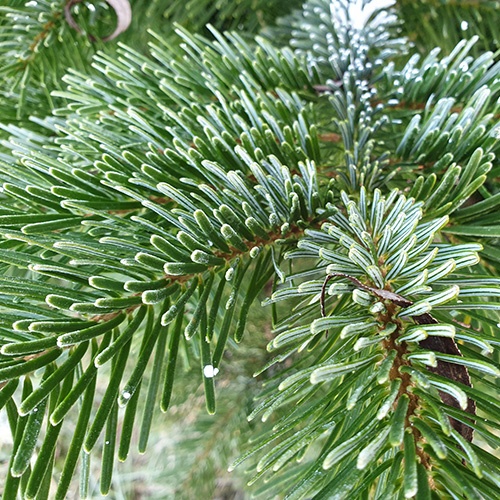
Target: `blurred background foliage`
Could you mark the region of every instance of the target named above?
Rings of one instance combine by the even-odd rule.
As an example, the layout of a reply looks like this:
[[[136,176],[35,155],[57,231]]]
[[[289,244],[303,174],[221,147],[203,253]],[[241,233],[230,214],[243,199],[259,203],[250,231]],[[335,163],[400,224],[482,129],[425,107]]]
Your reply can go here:
[[[190,365],[187,356],[181,357],[176,376],[176,382],[171,406],[165,415],[156,404],[152,413],[151,429],[145,454],[141,454],[134,450],[124,462],[116,462],[111,491],[108,497],[117,500],[175,499],[190,500],[197,498],[220,500],[241,500],[249,498],[245,486],[246,481],[245,468],[240,468],[228,473],[228,466],[250,442],[256,424],[264,430],[272,423],[248,422],[247,417],[252,411],[255,401],[262,390],[263,376],[253,377],[256,367],[263,367],[271,357],[264,347],[271,339],[271,323],[267,309],[263,309],[257,301],[251,308],[250,319],[247,325],[248,339],[242,344],[233,347],[226,352],[224,369],[217,377],[217,415],[208,415],[206,411],[203,384],[199,375],[199,367]],[[0,492],[2,492],[8,464],[11,440],[5,411],[0,416]],[[99,489],[101,469],[102,449],[98,448],[91,456],[90,475],[86,497],[92,499],[102,498]],[[68,415],[67,424],[63,428],[56,460],[56,471],[63,465],[67,450],[63,444],[69,445],[78,413],[77,407]],[[95,401],[96,409],[106,389],[110,373],[110,367],[106,365],[100,371]],[[146,393],[150,381],[146,375],[143,382],[138,411],[139,416],[143,418]],[[78,474],[76,474],[67,498],[79,498],[82,492]],[[140,426],[132,434],[133,447],[138,445]],[[141,339],[136,337],[131,349],[132,353],[139,348]]]

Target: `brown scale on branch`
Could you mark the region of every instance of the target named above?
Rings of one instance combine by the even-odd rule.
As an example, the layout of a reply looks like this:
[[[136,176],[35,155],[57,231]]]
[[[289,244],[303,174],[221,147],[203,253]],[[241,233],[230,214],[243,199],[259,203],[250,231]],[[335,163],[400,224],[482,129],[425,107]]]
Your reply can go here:
[[[334,92],[342,87],[343,83],[339,80],[340,81],[335,81],[330,84],[321,84],[313,85],[313,88],[318,95],[327,94],[333,94]]]
[[[429,106],[428,102],[413,101],[409,101],[401,100],[401,101],[390,107],[386,109],[391,110],[402,110],[421,111],[426,111],[429,107],[433,110],[434,106]],[[460,114],[464,109],[464,105],[459,104],[452,107],[449,112],[450,115],[455,113]],[[386,102],[385,100],[377,99],[373,99],[371,102],[372,107],[376,108],[375,107],[380,104],[384,105]],[[500,114],[495,114],[494,117],[496,119],[500,118]]]
[[[259,246],[272,245],[278,240],[287,240],[294,241],[303,236],[305,230],[297,225],[292,225],[285,234],[269,231],[267,240],[256,235],[253,241],[243,240],[247,246],[247,250],[243,250],[234,247],[229,244],[230,252],[222,251],[214,251],[213,254],[226,260],[226,264],[234,259],[247,253],[253,246]],[[184,275],[174,275],[164,274],[163,278],[167,279],[166,287],[177,284],[184,285],[192,279],[201,279],[201,273],[195,273]],[[95,322],[108,321],[121,314],[122,310],[119,310],[100,315],[94,315],[90,318]],[[306,221],[308,227],[319,228],[319,222],[311,219]],[[129,314],[143,304],[135,304],[124,311]],[[208,266],[207,270],[221,267],[219,264],[214,266]],[[136,296],[141,295],[138,293],[130,296]]]
[[[458,364],[438,360],[436,367],[428,366],[428,370],[451,380],[459,382],[469,387],[472,387],[470,376],[466,367]],[[435,337],[431,336],[419,342],[420,347],[435,352],[452,355],[463,356],[453,338],[443,337]],[[473,437],[473,429],[469,426],[461,422],[450,417],[450,421],[453,428],[459,432],[467,441],[471,442]],[[413,318],[417,324],[434,324],[439,322],[429,314],[427,313]],[[460,409],[460,406],[455,398],[448,394],[440,391],[439,393],[442,401],[446,404]],[[472,415],[476,415],[476,402],[470,398],[468,399],[466,411]]]
[[[22,58],[20,61],[22,67],[26,67],[34,58],[40,45],[49,35],[53,30],[57,29],[59,25],[59,21],[62,15],[62,11],[57,11],[52,13],[52,19],[46,22],[42,27],[41,31],[34,37],[32,42],[29,46],[28,51],[29,53],[26,58]]]
[[[335,277],[347,278],[358,288],[364,290],[382,300],[389,302],[389,306],[398,306],[404,309],[411,306],[413,302],[400,295],[388,290],[368,286],[352,276],[342,273],[332,273],[327,276],[323,284],[321,295],[321,312],[325,317],[325,310],[324,299],[328,282]],[[470,376],[466,367],[458,364],[438,360],[436,367],[427,366],[429,371],[472,388]],[[419,342],[419,346],[424,349],[436,352],[458,356],[463,356],[453,338],[431,336]],[[473,440],[473,428],[453,418],[449,417],[452,427],[464,437],[469,443]],[[426,313],[412,318],[416,323],[421,325],[428,324],[439,324],[430,314]],[[439,390],[441,400],[447,405],[460,409],[459,402],[452,396]],[[469,398],[466,410],[471,416],[476,414],[476,402]],[[405,354],[395,345],[396,349],[400,355]],[[398,354],[397,359],[401,358]]]
[[[329,133],[325,133],[321,134],[318,135],[318,139],[323,142],[336,143],[340,143],[342,140],[342,136],[336,133],[330,132]]]
[[[244,244],[247,245],[247,249],[243,250],[233,247],[229,242],[228,244],[230,251],[215,250],[213,254],[218,257],[224,258],[228,262],[232,261],[235,258],[247,253],[253,246],[262,246],[274,244],[278,240],[297,240],[304,235],[304,229],[295,224],[291,224],[289,230],[284,234],[278,231],[268,231],[268,239],[255,235],[253,241],[243,240]],[[318,228],[321,226],[321,222],[310,219],[306,221],[307,228]]]

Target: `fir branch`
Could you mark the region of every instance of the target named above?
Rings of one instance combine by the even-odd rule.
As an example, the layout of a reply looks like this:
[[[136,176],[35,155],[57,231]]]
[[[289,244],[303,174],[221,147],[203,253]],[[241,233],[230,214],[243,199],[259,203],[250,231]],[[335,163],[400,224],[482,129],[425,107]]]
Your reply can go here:
[[[276,1],[266,14],[258,4],[222,2],[189,13],[170,1],[167,14],[180,22],[175,29],[159,15],[165,8],[161,1],[136,1],[125,44],[102,46],[89,67],[89,41],[61,25],[60,41],[45,37],[29,66],[36,72],[20,86],[19,74],[7,74],[1,85],[18,85],[33,120],[27,124],[25,108],[15,117],[16,91],[7,96],[0,164],[0,408],[5,407],[14,442],[4,489],[7,496],[49,497],[53,468],[63,470],[54,497],[67,496],[81,455],[82,496],[90,491],[90,452],[99,456],[101,493],[110,492],[115,452],[120,460],[132,455],[135,428],[139,428],[139,450],[146,450],[155,406],[176,416],[179,393],[203,392],[208,416],[195,442],[203,459],[215,459],[217,445],[210,432],[237,425],[248,403],[227,405],[217,394],[236,376],[236,388],[255,390],[234,360],[236,345],[259,338],[258,355],[250,362],[265,384],[248,418],[265,422],[251,425],[255,443],[234,465],[248,460],[255,468],[249,482],[261,496],[294,498],[491,497],[498,484],[498,460],[486,445],[497,448],[498,406],[494,397],[498,375],[498,196],[498,65],[492,53],[482,53],[479,39],[455,43],[450,54],[439,58],[436,49],[421,60],[399,30],[405,26],[394,15],[403,5],[379,7],[368,1],[312,0],[259,36],[217,30],[235,22],[254,30],[295,5]],[[269,290],[274,332],[256,331],[250,307],[264,289]],[[4,18],[10,47],[29,48],[31,32],[18,30]],[[104,2],[89,20],[102,34],[112,21]],[[45,25],[17,2],[8,12],[24,12],[24,19],[42,33]],[[158,13],[148,26],[158,28],[149,49],[145,47],[146,13]],[[215,25],[202,34],[188,31],[209,16]],[[45,98],[34,86],[38,78],[47,85]],[[263,335],[275,359],[264,359]],[[57,59],[54,50],[61,45],[67,51]],[[78,22],[88,33],[82,10]],[[194,476],[184,469],[188,487]],[[211,416],[217,409],[229,420]]]

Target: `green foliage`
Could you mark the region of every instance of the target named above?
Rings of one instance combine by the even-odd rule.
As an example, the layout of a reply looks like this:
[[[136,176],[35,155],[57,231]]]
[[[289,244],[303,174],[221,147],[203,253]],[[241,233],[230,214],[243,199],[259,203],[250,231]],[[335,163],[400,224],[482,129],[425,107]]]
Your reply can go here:
[[[65,498],[74,487],[73,478],[80,469],[80,496],[87,497],[92,487],[90,455],[99,456],[101,495],[117,489],[114,463],[146,451],[158,407],[180,423],[193,400],[204,394],[207,415],[188,426],[178,425],[179,482],[167,490],[178,497],[214,496],[215,488],[197,489],[195,475],[205,484],[240,450],[230,469],[249,462],[248,490],[263,498],[496,498],[499,489],[498,416],[500,259],[498,213],[500,67],[495,54],[483,51],[485,33],[473,12],[467,22],[472,39],[431,51],[419,56],[402,32],[411,33],[406,1],[387,11],[368,1],[311,0],[290,14],[294,3],[270,2],[141,2],[133,2],[133,23],[120,44],[90,43],[89,34],[110,32],[114,19],[106,2],[85,2],[74,12],[83,33],[72,31],[63,17],[64,2],[14,2],[0,11],[4,135],[0,158],[0,409],[4,409],[13,439],[3,498]],[[272,319],[272,332],[263,336],[264,322],[256,331],[251,305],[267,291],[264,310]],[[484,28],[497,44],[496,21]],[[260,394],[249,374],[259,376]],[[251,432],[253,444],[241,450]]]
[[[51,96],[51,92],[61,88],[61,79],[69,67],[85,70],[89,66],[90,60],[95,51],[87,38],[83,36],[79,36],[69,28],[64,18],[64,2],[51,2],[46,0],[27,2],[11,2],[7,5],[0,7],[0,24],[1,28],[0,43],[1,82],[0,87],[0,103],[5,112],[2,121],[4,125],[8,123],[27,120],[30,114],[44,116],[58,101]],[[80,50],[72,49],[75,44]]]
[[[499,47],[497,16],[500,4],[497,0],[399,0],[398,5],[401,16],[404,21],[404,31],[407,36],[421,51],[426,51],[435,46],[441,47],[448,53],[452,52],[455,46],[461,39],[468,38],[472,35],[477,35],[481,37],[480,48],[477,52],[488,50],[497,51]]]

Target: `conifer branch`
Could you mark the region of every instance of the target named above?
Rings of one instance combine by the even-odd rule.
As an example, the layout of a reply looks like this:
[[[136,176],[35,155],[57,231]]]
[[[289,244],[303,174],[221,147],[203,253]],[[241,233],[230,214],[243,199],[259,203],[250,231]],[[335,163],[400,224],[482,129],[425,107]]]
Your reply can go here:
[[[130,26],[116,42],[91,44],[84,33],[108,33],[112,20],[104,2],[77,13],[82,34],[74,33],[60,15],[52,26],[54,5],[42,0],[33,6],[17,1],[0,11],[0,83],[3,117],[0,155],[0,410],[5,411],[12,436],[9,465],[0,478],[6,498],[66,498],[80,470],[82,497],[91,490],[90,454],[98,457],[101,494],[112,492],[114,463],[134,456],[135,432],[140,453],[155,439],[155,408],[174,420],[188,411],[178,406],[205,399],[206,418],[189,417],[197,436],[179,440],[177,453],[191,456],[175,469],[192,496],[213,495],[195,484],[193,468],[208,460],[205,478],[222,470],[215,460],[245,448],[230,469],[247,461],[252,472],[246,488],[266,498],[496,498],[499,483],[496,432],[500,407],[497,403],[499,280],[499,65],[495,54],[485,51],[485,32],[496,45],[500,34],[493,14],[479,27],[477,12],[451,3],[387,2],[382,6],[363,0],[309,0],[302,6],[294,2],[192,2],[134,1]],[[432,27],[424,18],[417,50],[404,35],[414,32],[409,13],[443,14]],[[263,311],[274,323],[254,322],[252,303],[266,295]],[[246,394],[227,404],[228,385]],[[242,437],[228,436],[229,452],[221,433],[229,427]],[[249,380],[248,369],[256,371],[257,383]],[[49,479],[61,475],[54,491]],[[251,428],[240,420],[248,411]]]

